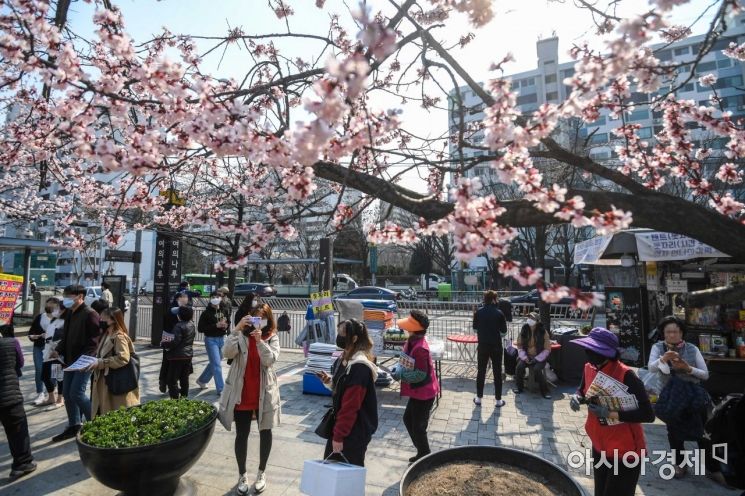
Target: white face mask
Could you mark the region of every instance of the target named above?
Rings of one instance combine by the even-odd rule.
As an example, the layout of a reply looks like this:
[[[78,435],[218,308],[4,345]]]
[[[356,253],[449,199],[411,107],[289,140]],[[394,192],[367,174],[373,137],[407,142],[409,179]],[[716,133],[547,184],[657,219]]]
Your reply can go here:
[[[532,319],[527,319],[527,323],[530,327],[534,327],[532,326],[536,325],[536,321]]]
[[[217,297],[210,299],[210,301],[211,304],[216,306],[220,304],[221,300],[219,297]]]
[[[51,316],[54,318],[58,318],[60,315],[60,311],[59,309],[55,309],[51,312]]]

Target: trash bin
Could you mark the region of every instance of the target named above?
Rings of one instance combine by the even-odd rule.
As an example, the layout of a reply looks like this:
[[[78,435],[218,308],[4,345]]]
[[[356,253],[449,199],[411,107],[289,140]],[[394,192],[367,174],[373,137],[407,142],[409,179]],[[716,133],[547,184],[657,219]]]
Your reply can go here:
[[[439,283],[438,286],[438,299],[445,301],[450,301],[452,293],[452,289],[451,284],[447,283]]]

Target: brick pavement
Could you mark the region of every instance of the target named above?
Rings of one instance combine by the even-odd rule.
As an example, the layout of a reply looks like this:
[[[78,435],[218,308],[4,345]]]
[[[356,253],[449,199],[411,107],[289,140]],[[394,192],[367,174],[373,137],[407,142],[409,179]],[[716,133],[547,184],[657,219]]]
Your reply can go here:
[[[568,386],[555,389],[551,401],[529,393],[516,397],[510,392],[504,395],[508,405],[497,410],[490,398],[485,398],[482,407],[475,407],[472,402],[474,386],[473,373],[460,366],[445,365],[444,396],[430,421],[429,436],[433,450],[470,444],[502,446],[526,450],[566,467],[566,457],[574,450],[584,451],[590,445],[583,429],[584,417],[570,410],[566,396],[573,389]],[[320,420],[329,398],[302,394],[302,354],[284,352],[276,368],[280,376],[283,414],[281,426],[274,430],[274,444],[267,471],[268,485],[265,495],[297,495],[303,460],[320,457],[324,446],[313,430]],[[52,445],[50,438],[64,428],[66,417],[63,409],[49,412],[27,405],[32,442],[39,469],[25,478],[9,483],[10,458],[4,434],[0,438],[0,495],[111,495],[116,493],[89,477],[79,460],[74,440]],[[401,419],[405,403],[394,389],[379,390],[380,426],[368,450],[368,495],[394,496],[413,449]],[[237,478],[233,450],[233,433],[226,431],[218,424],[206,452],[185,477],[199,495],[233,495]],[[705,478],[690,476],[682,480],[663,481],[650,466],[647,475],[643,476],[637,490],[637,495],[660,496],[669,494],[718,496],[740,494],[720,488]],[[161,398],[156,389],[160,352],[138,343],[143,369],[141,388],[144,401]],[[645,427],[650,450],[666,448],[665,426],[658,422]],[[249,440],[248,473],[254,472],[258,461],[258,436],[252,435]],[[33,397],[33,368],[27,365],[21,382],[25,398]],[[592,480],[580,470],[569,469],[579,482],[592,494]],[[203,350],[198,346],[194,369],[198,375],[206,361]],[[196,397],[211,401],[217,400],[213,389],[197,392]],[[30,342],[21,336],[28,364],[32,363]],[[511,391],[512,381],[504,384],[505,391]],[[491,394],[493,390],[488,383],[485,394]]]

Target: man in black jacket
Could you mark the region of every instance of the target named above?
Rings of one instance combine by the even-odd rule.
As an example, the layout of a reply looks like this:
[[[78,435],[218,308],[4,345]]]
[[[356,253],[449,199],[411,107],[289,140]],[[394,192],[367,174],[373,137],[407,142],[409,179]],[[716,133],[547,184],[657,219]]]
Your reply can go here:
[[[66,313],[63,338],[57,346],[52,357],[61,356],[66,366],[70,366],[83,355],[95,356],[101,331],[99,325],[99,315],[84,303],[86,289],[80,285],[70,285],[63,290],[63,305],[68,309]],[[63,393],[68,420],[68,426],[62,433],[52,438],[52,442],[58,442],[74,438],[81,427],[83,415],[86,419],[91,420],[91,403],[86,391],[92,372],[87,371],[64,372],[63,385]]]
[[[11,468],[10,477],[17,478],[32,472],[37,468],[31,453],[27,419],[23,405],[23,397],[20,390],[18,377],[19,371],[23,365],[23,355],[19,344],[16,339],[9,337],[9,329],[2,331],[3,336],[0,340],[0,419],[4,428],[13,460]]]
[[[494,379],[496,402],[497,407],[504,406],[505,402],[501,399],[502,387],[502,366],[503,348],[502,341],[507,331],[505,316],[499,309],[497,305],[497,295],[495,291],[489,290],[484,293],[484,305],[474,313],[473,327],[477,332],[478,339],[477,352],[477,379],[476,384],[477,394],[473,401],[477,405],[481,405],[488,363],[491,359]]]

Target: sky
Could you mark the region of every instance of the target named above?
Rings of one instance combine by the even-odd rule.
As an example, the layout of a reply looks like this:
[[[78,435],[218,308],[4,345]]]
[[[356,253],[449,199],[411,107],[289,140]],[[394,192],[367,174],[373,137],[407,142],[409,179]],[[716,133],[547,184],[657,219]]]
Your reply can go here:
[[[463,48],[456,48],[451,52],[476,80],[483,81],[496,74],[489,72],[489,66],[511,52],[516,60],[505,67],[508,74],[530,70],[536,67],[535,41],[556,34],[559,38],[559,63],[571,60],[567,52],[573,44],[585,40],[602,49],[602,39],[595,36],[592,21],[588,12],[577,9],[571,1],[522,0],[494,2],[495,17],[487,26],[478,30],[473,29],[464,15],[453,14],[444,27],[435,31],[438,38],[453,44],[463,35],[473,31],[477,37]],[[114,2],[123,12],[128,32],[138,43],[148,40],[165,26],[174,33],[208,36],[224,36],[230,28],[241,27],[247,35],[287,32],[285,22],[277,19],[265,0],[121,0]],[[347,11],[357,5],[354,1],[328,0],[322,10],[315,7],[315,0],[285,0],[296,12],[289,20],[291,31],[325,35],[328,30],[329,19],[332,12],[340,14],[342,23],[354,37],[356,30]],[[416,102],[402,106],[399,98],[374,99],[373,104],[383,108],[397,107],[404,111],[401,116],[406,128],[416,128],[419,135],[440,136],[447,127],[447,112],[443,109],[423,110]],[[233,77],[240,80],[246,69],[254,65],[245,50],[234,44],[226,52],[220,49],[205,58],[204,68],[217,77]],[[307,40],[280,42],[277,46],[285,55],[309,60],[318,56],[319,43]],[[70,26],[78,33],[90,33],[93,6],[77,1],[72,6],[69,18]],[[691,25],[712,2],[696,0],[676,10],[671,20],[676,24]],[[643,0],[626,0],[621,2],[620,15],[649,11],[649,3]],[[692,28],[694,34],[704,32],[715,8],[711,8]],[[390,2],[378,0],[366,2],[371,11],[391,12]],[[404,185],[419,190],[424,189],[424,183],[413,174],[404,179]],[[198,41],[201,51],[207,50],[214,42]],[[429,5],[427,0],[420,0],[420,4]]]

